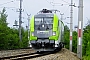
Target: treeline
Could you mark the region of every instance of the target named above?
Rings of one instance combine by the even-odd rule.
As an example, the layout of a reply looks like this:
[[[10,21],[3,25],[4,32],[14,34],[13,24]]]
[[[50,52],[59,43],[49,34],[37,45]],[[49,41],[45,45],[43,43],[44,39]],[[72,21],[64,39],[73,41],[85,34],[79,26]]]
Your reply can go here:
[[[65,44],[65,48],[69,49],[70,45],[69,46],[70,42],[70,30],[67,25],[65,26],[64,27],[64,38]],[[73,40],[72,45],[72,51],[76,53],[77,53],[77,32],[75,31],[73,31],[73,35],[72,40],[73,38],[72,42]]]
[[[83,60],[90,60],[90,23],[84,28],[83,29],[83,36],[82,49]],[[66,26],[65,25],[65,30],[64,34],[65,44],[66,42],[65,48],[69,49],[69,44],[70,38],[69,40],[70,31],[68,27]],[[72,45],[73,43],[72,50],[73,52],[77,53],[77,32],[75,31],[73,31],[73,40]]]
[[[19,37],[19,33],[18,29],[8,27],[7,18],[7,16],[5,8],[0,12],[0,50],[7,49],[12,49],[25,48],[28,46],[28,35],[26,34],[28,34],[27,30],[24,30],[23,26],[22,29],[22,41],[21,43]]]
[[[82,30],[84,30],[83,33],[83,56],[85,57],[82,57],[86,60],[90,60],[90,24],[89,24]]]

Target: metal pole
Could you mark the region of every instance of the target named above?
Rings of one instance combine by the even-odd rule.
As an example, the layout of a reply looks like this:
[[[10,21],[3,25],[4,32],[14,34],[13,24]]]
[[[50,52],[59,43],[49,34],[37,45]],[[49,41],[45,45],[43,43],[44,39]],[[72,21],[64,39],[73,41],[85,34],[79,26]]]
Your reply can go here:
[[[70,20],[70,51],[72,51],[72,37],[73,25],[73,0],[71,0],[71,10],[70,13],[71,13],[70,17],[71,15]]]
[[[20,0],[20,7],[19,11],[20,9],[19,18],[19,37],[21,42],[22,40],[21,29],[21,27],[22,19],[21,21],[22,16],[21,18],[22,14],[22,0]]]
[[[26,14],[28,15],[28,36],[29,46],[30,48],[30,42],[29,38],[30,38],[29,26],[30,19],[30,15]]]
[[[81,60],[82,58],[82,43],[83,31],[83,0],[79,0],[79,4],[78,17],[78,27],[79,25],[78,30],[78,42],[77,45],[78,43],[77,48],[77,55]]]

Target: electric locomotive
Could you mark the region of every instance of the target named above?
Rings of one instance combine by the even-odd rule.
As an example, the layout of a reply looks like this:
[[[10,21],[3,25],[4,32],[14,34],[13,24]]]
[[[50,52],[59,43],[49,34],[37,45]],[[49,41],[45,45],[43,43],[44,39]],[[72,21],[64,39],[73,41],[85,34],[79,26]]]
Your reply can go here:
[[[53,10],[50,10],[44,9],[42,10],[37,14],[33,16],[32,17],[30,21],[30,39],[31,47],[37,51],[53,51],[59,48],[59,49],[63,48],[64,44],[63,45],[64,39],[63,40],[64,32],[64,24],[58,17],[56,13],[54,13],[53,14]],[[56,12],[56,10],[54,11]]]

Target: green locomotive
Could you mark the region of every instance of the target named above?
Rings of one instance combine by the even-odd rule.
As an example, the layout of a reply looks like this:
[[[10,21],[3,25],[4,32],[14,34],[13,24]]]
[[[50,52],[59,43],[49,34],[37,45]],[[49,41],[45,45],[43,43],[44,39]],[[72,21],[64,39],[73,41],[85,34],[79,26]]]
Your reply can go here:
[[[57,15],[55,14],[57,13],[53,13],[52,10],[42,9],[44,10],[40,11],[41,12],[37,14],[32,17],[30,21],[30,39],[31,47],[37,51],[53,51],[59,48],[59,49],[63,48],[64,44],[63,45],[64,39],[63,40],[64,32],[64,23],[60,20],[59,19]]]

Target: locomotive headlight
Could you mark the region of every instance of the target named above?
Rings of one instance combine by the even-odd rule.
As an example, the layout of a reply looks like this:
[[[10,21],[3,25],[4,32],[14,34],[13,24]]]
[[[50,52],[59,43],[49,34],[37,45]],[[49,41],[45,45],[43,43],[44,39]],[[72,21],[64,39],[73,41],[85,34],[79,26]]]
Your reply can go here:
[[[56,32],[53,32],[53,35],[56,35]]]
[[[32,32],[32,36],[34,36],[34,32]]]

